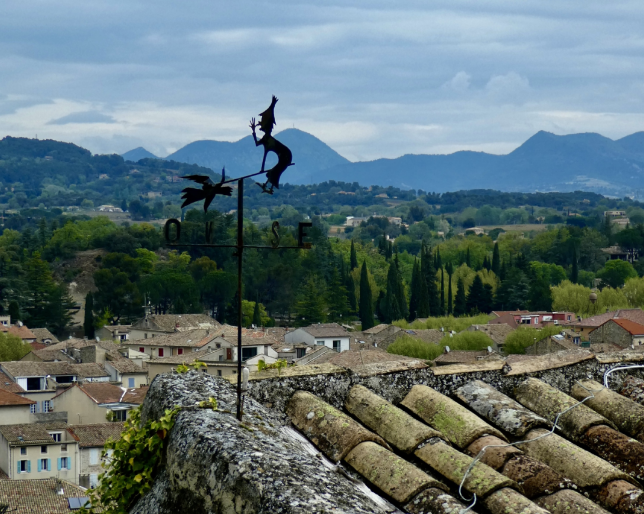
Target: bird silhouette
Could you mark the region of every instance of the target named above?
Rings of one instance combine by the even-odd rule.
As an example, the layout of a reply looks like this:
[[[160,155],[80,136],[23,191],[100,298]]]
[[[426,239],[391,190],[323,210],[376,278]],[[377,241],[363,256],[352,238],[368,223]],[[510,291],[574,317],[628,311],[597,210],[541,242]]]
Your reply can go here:
[[[231,196],[232,192],[232,187],[224,185],[225,177],[225,166],[222,170],[222,177],[220,183],[214,183],[210,177],[201,175],[193,175],[181,177],[195,182],[202,185],[201,189],[194,188],[190,187],[183,189],[181,197],[184,201],[181,208],[201,200],[205,200],[204,205],[204,212],[207,212],[208,207],[217,195]]]
[[[257,184],[262,188],[264,193],[273,194],[273,188],[279,188],[279,181],[282,173],[290,166],[294,164],[292,161],[292,153],[289,148],[272,136],[273,127],[276,123],[274,113],[274,109],[278,100],[273,94],[270,106],[260,114],[261,118],[259,124],[256,123],[255,118],[251,119],[250,125],[256,146],[264,146],[264,154],[260,173],[266,172],[267,181],[263,184]],[[276,154],[278,158],[278,162],[273,168],[265,171],[265,163],[268,152],[272,152]],[[255,130],[257,126],[265,135],[258,140]],[[271,185],[270,189],[266,189],[269,182]]]

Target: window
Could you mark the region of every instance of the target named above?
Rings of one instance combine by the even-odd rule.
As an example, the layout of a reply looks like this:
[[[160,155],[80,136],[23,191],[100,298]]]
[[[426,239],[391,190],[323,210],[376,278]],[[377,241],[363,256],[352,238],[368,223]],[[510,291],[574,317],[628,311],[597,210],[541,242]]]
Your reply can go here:
[[[159,348],[158,351],[158,357],[160,357],[160,358],[164,356],[164,350],[163,348]]]
[[[223,361],[223,355],[219,355],[219,361]]]
[[[301,358],[305,356],[306,352],[306,348],[297,348],[296,351],[296,356],[297,358]]]
[[[112,411],[113,415],[113,421],[118,422],[127,420],[127,411],[125,410],[115,410],[117,411]]]
[[[217,372],[218,376],[222,376],[222,372],[221,370],[217,370]]]
[[[144,339],[147,339],[148,338],[148,334],[146,333],[144,333]]]
[[[41,448],[41,452],[42,454],[46,454],[48,451],[48,447],[46,445],[42,445]]]
[[[30,461],[26,460],[20,460],[22,461],[18,461],[18,473],[30,473],[31,471]]]
[[[71,468],[71,459],[68,457],[60,457],[62,458],[58,458],[58,470],[70,470]]]
[[[57,442],[61,442],[62,436],[62,434],[60,433],[54,433],[50,434],[53,440]]]
[[[50,401],[48,400],[44,400],[46,401],[42,401],[42,412],[44,413],[49,412],[50,406]]]
[[[33,414],[38,412],[38,405],[37,403],[35,404],[30,405],[30,413],[32,413]]]
[[[183,348],[178,348],[177,353],[178,355],[182,355],[183,353]]]
[[[316,341],[316,345],[319,346],[324,346],[325,344],[325,342],[323,341]]]
[[[37,462],[39,462],[38,469],[39,473],[41,471],[51,471],[50,460],[51,459],[41,459]]]
[[[89,464],[92,465],[97,465],[99,464],[100,454],[100,450],[97,448],[92,448],[90,449],[89,458]]]
[[[336,352],[340,352],[341,350],[341,341],[339,340],[334,340],[333,343],[333,348]]]
[[[207,369],[205,368],[201,368],[201,370],[203,373],[207,373]]]
[[[135,386],[135,379],[133,378],[128,378],[128,387],[130,388],[134,388]]]
[[[250,347],[248,348],[242,348],[242,361],[244,361],[256,356],[258,352],[257,347]]]
[[[27,455],[27,448],[25,447],[21,447],[20,450],[20,454],[23,455]]]
[[[61,452],[67,452],[67,444],[61,444]]]
[[[139,352],[144,353],[145,353],[145,351],[144,347],[139,347]]]
[[[40,390],[42,389],[41,382],[42,379],[39,377],[30,377],[32,378],[27,378],[27,385],[26,389],[29,390]]]

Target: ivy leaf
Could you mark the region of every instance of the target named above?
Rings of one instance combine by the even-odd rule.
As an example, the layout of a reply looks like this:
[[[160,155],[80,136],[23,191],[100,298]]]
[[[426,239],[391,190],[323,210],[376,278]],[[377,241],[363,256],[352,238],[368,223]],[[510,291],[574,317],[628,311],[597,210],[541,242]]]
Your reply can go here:
[[[140,483],[143,479],[143,475],[141,474],[137,474],[134,478],[134,480],[138,483]]]

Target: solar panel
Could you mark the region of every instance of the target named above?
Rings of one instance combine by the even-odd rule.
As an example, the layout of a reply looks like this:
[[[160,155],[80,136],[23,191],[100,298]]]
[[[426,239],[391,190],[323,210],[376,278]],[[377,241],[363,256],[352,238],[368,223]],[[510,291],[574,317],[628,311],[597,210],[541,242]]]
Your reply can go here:
[[[88,497],[72,497],[68,498],[68,503],[69,507],[71,510],[75,510],[79,509],[83,506],[90,507],[91,505],[89,504]]]

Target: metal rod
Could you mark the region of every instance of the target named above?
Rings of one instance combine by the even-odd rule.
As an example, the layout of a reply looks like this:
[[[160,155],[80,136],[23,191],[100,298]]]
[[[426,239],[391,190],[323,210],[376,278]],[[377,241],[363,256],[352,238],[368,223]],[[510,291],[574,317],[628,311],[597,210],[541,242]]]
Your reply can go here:
[[[221,183],[224,184],[233,182],[238,181],[238,182],[243,180],[249,178],[265,173],[266,172],[261,171],[259,172],[258,172],[241,177],[230,179],[223,182]]]
[[[243,177],[238,180],[238,223],[237,246],[238,268],[238,287],[237,291],[238,299],[238,346],[237,350],[238,354],[237,377],[237,419],[242,422],[242,392],[241,388],[242,384],[242,322],[243,318],[242,307],[242,262],[244,245],[243,244]]]

